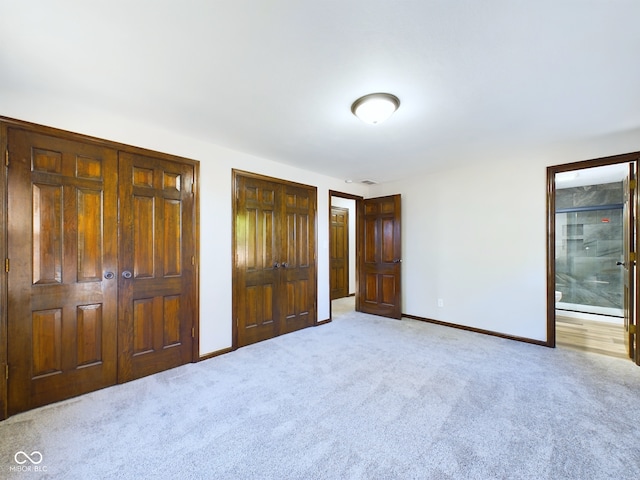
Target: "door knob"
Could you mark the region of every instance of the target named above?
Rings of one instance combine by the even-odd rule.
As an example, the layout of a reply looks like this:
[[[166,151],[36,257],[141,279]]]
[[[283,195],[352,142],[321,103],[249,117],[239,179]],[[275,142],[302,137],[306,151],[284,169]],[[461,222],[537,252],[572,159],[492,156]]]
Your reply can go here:
[[[273,267],[276,269],[280,267],[280,265],[277,261],[276,263],[274,263]]]
[[[403,261],[400,259],[395,259],[394,258],[393,263],[400,263]]]
[[[132,273],[130,271],[126,270],[122,272],[122,277],[126,279],[130,279],[132,277]]]
[[[284,268],[287,268],[288,267],[288,263],[286,262],[284,262],[280,265]]]
[[[114,273],[109,271],[110,272],[105,272],[104,277],[104,278],[109,280],[114,278],[115,276],[115,274]]]
[[[616,265],[621,266],[625,266],[625,263],[623,262],[618,261],[617,263],[616,261]]]

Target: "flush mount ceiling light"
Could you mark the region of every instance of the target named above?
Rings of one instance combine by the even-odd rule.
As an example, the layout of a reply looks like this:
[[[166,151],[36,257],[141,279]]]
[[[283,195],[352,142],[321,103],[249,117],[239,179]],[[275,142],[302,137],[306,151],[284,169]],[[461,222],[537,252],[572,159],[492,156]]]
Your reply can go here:
[[[400,104],[400,100],[394,95],[387,93],[372,93],[359,98],[353,103],[351,109],[352,113],[364,122],[370,124],[378,124],[389,118],[398,108]]]

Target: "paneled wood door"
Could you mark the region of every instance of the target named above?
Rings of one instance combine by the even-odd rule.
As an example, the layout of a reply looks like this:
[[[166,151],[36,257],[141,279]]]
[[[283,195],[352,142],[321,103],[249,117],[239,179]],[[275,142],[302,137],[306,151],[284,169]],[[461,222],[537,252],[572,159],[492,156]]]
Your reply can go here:
[[[180,365],[197,359],[197,342],[193,339],[197,325],[197,201],[194,190],[197,173],[197,162],[17,121],[0,121],[0,140],[8,146],[6,235],[8,264],[7,285],[7,336],[0,346],[0,359],[6,344],[8,371],[6,410],[0,411],[2,417]]]
[[[349,238],[348,234],[349,224],[349,210],[343,207],[331,206],[331,212],[330,235],[330,296],[331,300],[345,297],[349,295]]]
[[[16,129],[9,129],[8,142],[10,165],[8,176],[8,255],[11,263],[8,275],[8,357],[9,363],[8,414],[15,413],[114,384],[116,380],[116,359],[117,263],[117,153],[113,149],[66,140]]]
[[[280,290],[281,317],[282,321],[281,333],[287,333],[314,325],[316,318],[316,258],[315,233],[316,189],[288,184],[283,185],[284,220],[281,232],[281,247],[280,254],[281,262],[280,273],[281,277]]]
[[[234,292],[233,307],[235,320],[235,345],[239,347],[264,340],[314,324],[316,319],[316,268],[315,233],[316,190],[312,187],[286,183],[261,176],[234,171]]]
[[[363,312],[400,319],[401,316],[401,195],[393,195],[384,197],[365,199],[363,203],[364,210],[360,227],[362,233],[360,237],[359,273],[360,279],[356,302],[356,309]]]
[[[168,369],[189,362],[192,357],[195,311],[195,292],[194,175],[193,166],[130,153],[120,152],[119,159],[120,198],[120,274],[118,278],[120,286],[118,337],[118,380],[122,382]]]
[[[243,346],[280,335],[279,317],[280,303],[277,299],[280,279],[279,270],[281,260],[278,257],[281,250],[279,220],[282,216],[281,195],[281,186],[258,178],[237,175],[235,179],[235,252],[234,308],[237,326],[237,346]]]

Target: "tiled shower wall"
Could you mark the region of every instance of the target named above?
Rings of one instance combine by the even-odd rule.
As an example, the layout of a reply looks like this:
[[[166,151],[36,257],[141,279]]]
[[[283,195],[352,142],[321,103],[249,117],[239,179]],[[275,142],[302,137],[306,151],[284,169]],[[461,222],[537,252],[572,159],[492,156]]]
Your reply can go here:
[[[576,304],[585,306],[584,311],[591,311],[588,307],[601,307],[621,309],[623,300],[623,269],[615,263],[622,260],[623,253],[622,234],[622,208],[604,208],[590,211],[573,211],[556,214],[556,290],[562,292],[562,303]],[[620,205],[623,201],[623,189],[622,182],[556,190],[556,209],[572,209],[580,207],[590,207]]]

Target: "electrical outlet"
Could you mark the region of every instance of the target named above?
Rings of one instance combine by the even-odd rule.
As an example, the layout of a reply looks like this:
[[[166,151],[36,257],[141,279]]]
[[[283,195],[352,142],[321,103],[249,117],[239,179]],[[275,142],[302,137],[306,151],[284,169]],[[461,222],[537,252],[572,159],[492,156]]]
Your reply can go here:
[[[444,307],[444,300],[441,298],[440,297],[437,301],[438,308],[439,307]]]

